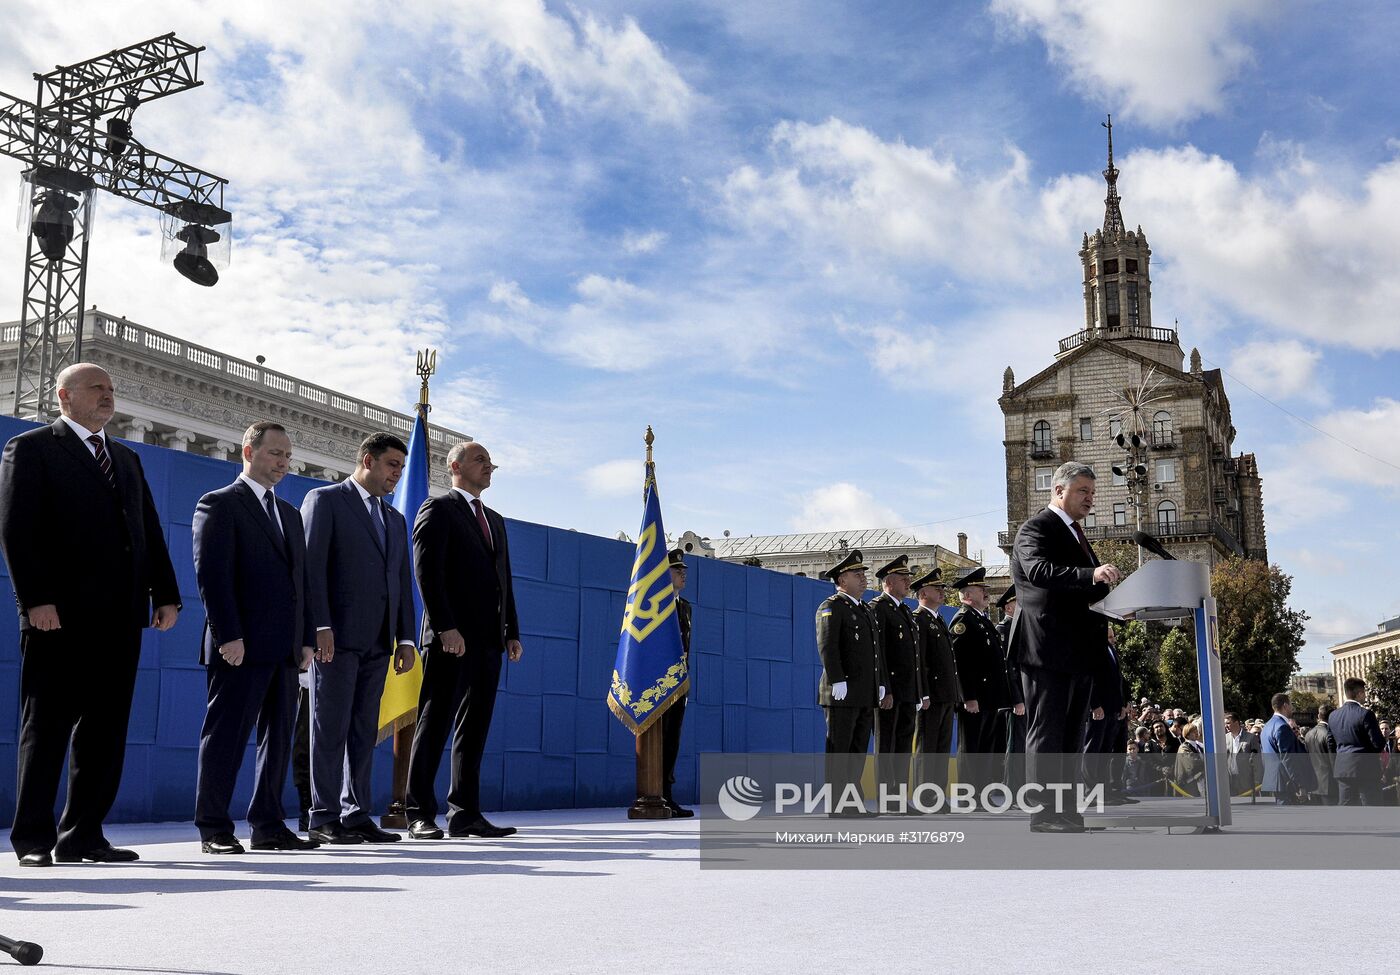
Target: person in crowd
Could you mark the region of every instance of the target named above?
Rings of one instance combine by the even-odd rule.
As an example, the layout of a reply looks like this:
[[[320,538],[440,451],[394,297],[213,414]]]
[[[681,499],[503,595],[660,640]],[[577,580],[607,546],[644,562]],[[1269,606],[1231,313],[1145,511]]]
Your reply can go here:
[[[1385,743],[1375,713],[1365,706],[1366,684],[1362,678],[1352,677],[1344,681],[1343,690],[1347,701],[1332,714],[1332,733],[1336,750],[1335,776],[1338,786],[1338,800],[1341,805],[1380,805],[1382,801],[1381,753]]]
[[[674,799],[675,770],[678,758],[688,692],[673,700],[661,717],[663,740],[663,799],[671,811],[673,818],[689,818],[694,816],[693,810],[682,806]],[[693,685],[693,674],[690,669],[690,648],[693,614],[692,604],[681,595],[687,584],[687,569],[683,550],[678,548],[668,552],[668,567],[672,586],[676,593],[676,612],[681,634],[683,662]]]
[[[1338,801],[1338,785],[1334,777],[1334,766],[1337,744],[1332,734],[1328,720],[1331,708],[1324,704],[1319,707],[1316,723],[1304,734],[1303,741],[1312,763],[1315,782],[1312,794],[1315,803],[1323,805],[1336,805]]]
[[[1182,742],[1177,751],[1175,762],[1175,781],[1178,788],[1190,795],[1197,796],[1203,795],[1205,770],[1204,751],[1201,741],[1201,730],[1196,722],[1187,722],[1183,728]]]
[[[1314,785],[1312,767],[1293,729],[1291,700],[1286,692],[1275,693],[1271,699],[1274,715],[1265,726],[1261,735],[1261,756],[1263,760],[1263,791],[1274,796],[1276,803],[1286,805],[1301,804]]]

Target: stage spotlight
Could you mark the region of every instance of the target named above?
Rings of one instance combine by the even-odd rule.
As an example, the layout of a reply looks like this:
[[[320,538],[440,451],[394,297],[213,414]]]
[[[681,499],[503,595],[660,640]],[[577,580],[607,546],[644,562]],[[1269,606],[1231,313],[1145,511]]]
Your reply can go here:
[[[216,232],[195,224],[188,224],[177,234],[177,238],[186,241],[184,248],[173,258],[173,266],[183,276],[197,284],[207,287],[213,286],[218,280],[218,271],[208,258],[208,244],[217,242],[221,236]]]
[[[38,196],[31,227],[31,231],[45,257],[50,261],[56,261],[62,258],[75,233],[73,214],[80,204],[78,200],[57,190],[49,189]]]
[[[130,122],[118,116],[112,116],[107,119],[106,127],[107,135],[104,148],[107,155],[114,158],[121,156],[125,151],[129,144],[132,132]]]
[[[231,216],[227,211],[212,205],[182,201],[165,207],[162,217],[162,259],[171,262],[182,276],[201,286],[212,287],[219,279],[218,269],[228,267],[230,251]]]

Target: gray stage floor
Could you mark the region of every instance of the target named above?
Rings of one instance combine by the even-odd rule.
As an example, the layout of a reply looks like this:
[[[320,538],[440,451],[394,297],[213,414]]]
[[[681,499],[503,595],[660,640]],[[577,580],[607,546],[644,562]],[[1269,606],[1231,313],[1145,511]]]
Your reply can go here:
[[[1352,939],[1358,916],[1389,917],[1397,875],[1387,870],[1179,870],[701,869],[699,820],[630,824],[617,809],[492,814],[496,821],[521,826],[522,833],[505,841],[456,840],[342,848],[309,854],[202,855],[188,823],[111,827],[108,838],[142,853],[141,863],[23,870],[7,857],[0,869],[0,934],[41,943],[47,954],[40,971],[376,975],[383,973],[473,972],[1024,971],[1250,968],[1328,972],[1354,966],[1383,972],[1393,965],[1393,939],[1378,935]],[[982,816],[966,819],[966,828],[1016,844],[1028,837],[1023,823]],[[1173,835],[1173,844],[1223,844],[1244,841],[1247,830],[1275,828],[1239,815],[1241,837]],[[1159,838],[1114,835],[1034,838],[1077,843]]]

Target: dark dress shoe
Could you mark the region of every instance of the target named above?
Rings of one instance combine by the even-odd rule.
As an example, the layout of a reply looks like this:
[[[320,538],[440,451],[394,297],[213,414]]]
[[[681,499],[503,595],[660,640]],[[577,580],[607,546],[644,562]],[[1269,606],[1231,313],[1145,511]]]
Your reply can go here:
[[[514,827],[498,827],[483,818],[479,818],[464,826],[452,827],[448,831],[450,836],[457,837],[479,836],[485,838],[500,838],[515,834],[518,830]]]
[[[667,798],[665,802],[668,807],[671,811],[672,818],[692,818],[695,814],[693,811],[680,805],[672,799]]]
[[[48,867],[53,866],[54,861],[51,855],[48,851],[36,851],[22,855],[19,859],[19,865],[23,867]]]
[[[433,820],[414,820],[409,827],[409,836],[415,839],[427,839],[432,840],[444,838],[444,832]]]
[[[243,854],[245,849],[236,837],[230,833],[219,833],[201,841],[201,851],[210,854]]]
[[[338,822],[331,821],[318,827],[313,827],[308,830],[308,838],[319,843],[334,845],[347,845],[360,844],[365,841],[363,836],[358,833],[348,829]]]
[[[1063,819],[1055,819],[1030,823],[1030,831],[1038,833],[1082,833],[1087,831],[1085,826]]]
[[[362,837],[364,842],[379,843],[397,842],[401,840],[400,834],[382,829],[376,826],[369,821],[353,826],[344,828],[348,831],[357,834]]]
[[[100,863],[116,863],[133,862],[139,860],[139,855],[133,850],[118,848],[109,845],[88,850],[80,854],[55,854],[54,858],[57,863],[77,863],[85,860]]]
[[[280,833],[260,839],[253,840],[251,845],[254,850],[289,851],[304,851],[317,849],[321,844],[313,839],[304,839],[289,830],[284,830]]]

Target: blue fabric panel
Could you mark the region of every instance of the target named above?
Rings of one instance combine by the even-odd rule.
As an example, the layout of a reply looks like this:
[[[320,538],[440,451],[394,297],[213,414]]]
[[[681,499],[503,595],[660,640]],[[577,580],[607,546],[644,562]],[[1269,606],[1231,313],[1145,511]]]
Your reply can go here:
[[[561,585],[576,587],[580,584],[580,535],[576,532],[553,528],[548,531],[547,581]]]
[[[548,529],[543,526],[507,519],[507,532],[512,572],[517,582],[517,598],[520,579],[545,580],[548,576]]]

